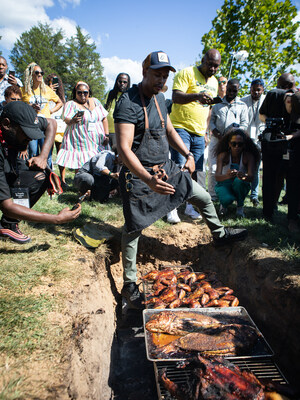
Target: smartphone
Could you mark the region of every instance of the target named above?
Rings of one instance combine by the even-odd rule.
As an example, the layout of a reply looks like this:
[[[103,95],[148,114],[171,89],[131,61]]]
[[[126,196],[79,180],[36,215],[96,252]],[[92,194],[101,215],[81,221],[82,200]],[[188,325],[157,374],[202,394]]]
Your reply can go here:
[[[84,111],[79,111],[73,116],[76,117],[74,116],[81,117],[84,115]]]
[[[211,104],[217,104],[222,102],[222,98],[219,96],[215,97],[214,97]]]
[[[9,75],[15,76],[15,71],[11,70],[9,71]]]
[[[56,84],[60,83],[58,81],[58,77],[53,77],[52,82],[53,85]]]

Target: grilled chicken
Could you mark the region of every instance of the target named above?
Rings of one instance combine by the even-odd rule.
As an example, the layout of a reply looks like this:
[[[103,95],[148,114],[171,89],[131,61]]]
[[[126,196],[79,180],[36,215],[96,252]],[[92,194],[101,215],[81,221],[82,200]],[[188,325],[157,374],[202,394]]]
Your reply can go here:
[[[198,355],[190,367],[192,369],[190,374],[185,374],[186,378],[185,382],[177,384],[168,378],[166,373],[166,369],[162,370],[160,378],[163,385],[175,399],[180,400],[264,400],[264,396],[263,387],[253,374],[249,372],[242,371],[237,367],[222,358],[216,358],[208,359]]]

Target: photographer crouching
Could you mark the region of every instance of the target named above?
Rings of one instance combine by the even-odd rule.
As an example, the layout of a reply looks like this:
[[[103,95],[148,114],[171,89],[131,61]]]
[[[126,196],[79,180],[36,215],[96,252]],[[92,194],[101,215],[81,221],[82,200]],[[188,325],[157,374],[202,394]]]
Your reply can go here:
[[[290,118],[266,118],[266,128],[260,137],[262,150],[263,168],[263,214],[266,220],[272,220],[273,215],[280,192],[282,188],[282,177],[286,175],[288,204],[288,229],[292,232],[298,232],[297,215],[299,203],[300,183],[300,92],[295,93],[291,92],[285,92],[284,99],[285,110]]]
[[[74,211],[67,208],[60,211],[57,215],[40,212],[30,208],[36,203],[49,186],[50,182],[50,176],[47,172],[47,158],[49,151],[53,144],[56,128],[56,121],[44,118],[38,118],[34,109],[27,104],[20,101],[16,101],[10,103],[4,107],[0,119],[0,209],[3,213],[0,224],[0,239],[8,239],[20,244],[26,243],[30,241],[30,237],[22,233],[18,225],[21,220],[44,223],[61,224],[72,221],[79,216],[81,209],[80,205]],[[46,132],[46,139],[41,154],[26,161],[18,157],[18,152],[26,150],[30,140],[45,138],[42,130]]]

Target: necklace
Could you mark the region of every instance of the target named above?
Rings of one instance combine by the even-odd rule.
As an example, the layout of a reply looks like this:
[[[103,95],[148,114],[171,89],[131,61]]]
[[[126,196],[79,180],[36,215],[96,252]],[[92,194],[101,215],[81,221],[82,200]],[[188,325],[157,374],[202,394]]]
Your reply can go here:
[[[88,99],[87,102],[86,102],[88,106],[87,106],[83,104],[81,104],[83,107],[89,111],[90,111],[89,103]]]

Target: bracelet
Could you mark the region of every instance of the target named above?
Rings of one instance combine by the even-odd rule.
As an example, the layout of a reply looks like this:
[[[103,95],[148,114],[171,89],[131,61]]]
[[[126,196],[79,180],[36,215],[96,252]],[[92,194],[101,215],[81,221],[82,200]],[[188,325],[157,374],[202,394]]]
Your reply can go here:
[[[194,158],[194,156],[190,151],[186,156],[185,158],[187,159],[189,156],[190,158],[190,156]]]
[[[108,175],[110,176],[112,173],[110,170]]]

